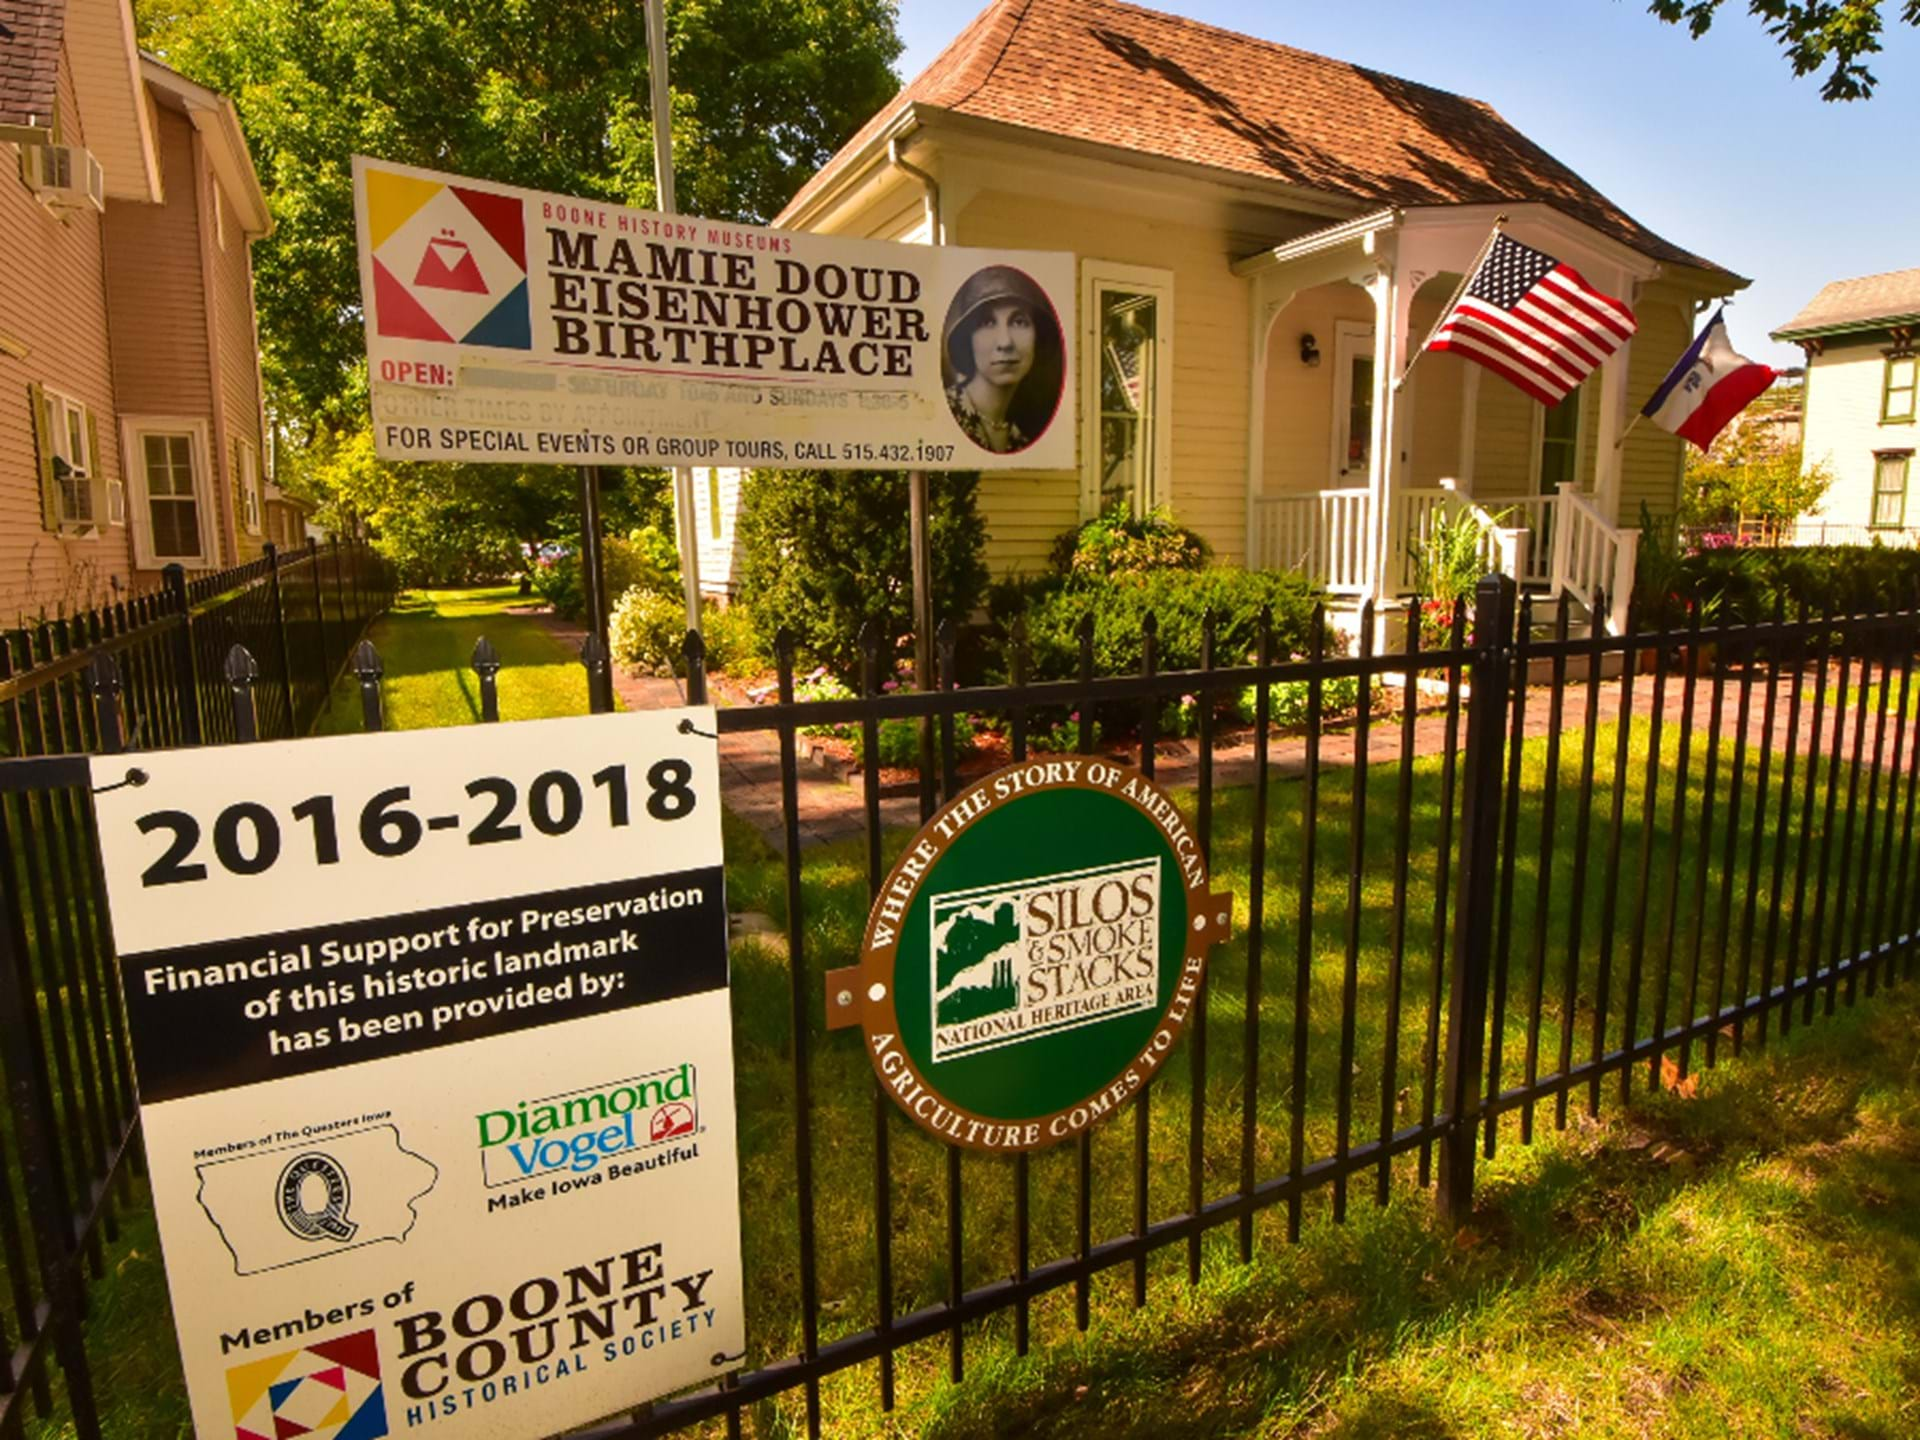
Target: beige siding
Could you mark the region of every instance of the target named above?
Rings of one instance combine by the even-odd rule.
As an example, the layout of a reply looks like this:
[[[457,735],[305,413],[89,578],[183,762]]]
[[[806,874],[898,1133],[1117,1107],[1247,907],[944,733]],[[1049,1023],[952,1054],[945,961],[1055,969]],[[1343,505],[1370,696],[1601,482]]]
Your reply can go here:
[[[1171,410],[1171,472],[1164,490],[1178,519],[1207,538],[1221,562],[1241,563],[1244,558],[1248,365],[1248,283],[1232,275],[1233,246],[1225,231],[1179,225],[1156,213],[1056,203],[1038,211],[1030,197],[986,189],[947,221],[952,244],[1066,250],[1079,257],[1171,271],[1174,321]],[[1079,519],[1080,482],[1076,473],[1007,473],[986,477],[980,495],[990,532],[987,558],[993,574],[1040,569],[1054,538]]]
[[[209,171],[203,191],[203,230],[224,235],[224,246],[216,238],[209,248],[212,275],[213,321],[218,330],[217,352],[219,391],[224,411],[226,438],[223,454],[227,501],[232,506],[237,478],[233,471],[235,442],[242,442],[251,449],[257,488],[264,465],[257,346],[248,242],[236,214]],[[246,531],[237,512],[232,525],[240,561],[257,557],[267,539],[262,515],[259,533]],[[221,208],[223,223],[216,226],[212,218],[215,205]]]
[[[1870,525],[1877,450],[1920,449],[1920,423],[1880,423],[1885,373],[1885,335],[1875,335],[1852,341],[1836,336],[1825,352],[1811,360],[1807,382],[1804,460],[1807,465],[1826,463],[1835,477],[1817,517],[1835,525]],[[1906,524],[1920,524],[1920,505],[1915,498],[1915,486],[1920,484],[1920,463],[1910,463]]]
[[[1400,403],[1411,410],[1406,474],[1412,487],[1434,487],[1443,478],[1463,479],[1460,452],[1465,371],[1470,362],[1443,352],[1423,355],[1413,367]],[[1448,275],[1428,282],[1416,295],[1410,318],[1410,355],[1416,355],[1458,285],[1458,277]]]
[[[1535,419],[1540,403],[1491,371],[1485,371],[1481,377],[1478,390],[1474,460],[1471,489],[1476,496],[1520,496],[1532,493],[1536,443]]]
[[[0,626],[21,615],[77,608],[112,596],[111,581],[130,575],[125,527],[105,527],[96,539],[65,539],[43,529],[28,387],[36,381],[87,405],[95,417],[101,473],[114,480],[123,476],[107,327],[101,217],[89,207],[58,217],[39,204],[21,178],[18,149],[0,144],[0,332],[28,347],[24,360],[0,352]],[[63,54],[59,72],[59,103],[64,141],[85,144],[85,125],[74,99],[70,68]]]
[[[1371,327],[1375,310],[1370,296],[1357,286],[1341,282],[1303,290],[1281,310],[1269,332],[1262,444],[1262,492],[1270,496],[1341,487],[1365,487],[1365,472],[1339,477],[1331,462],[1338,417],[1334,415],[1338,370],[1337,326],[1342,322]],[[1313,334],[1321,359],[1317,366],[1304,366],[1299,359],[1302,335]]]
[[[1692,301],[1674,286],[1655,283],[1643,290],[1634,309],[1640,326],[1631,344],[1623,426],[1630,421],[1691,342],[1694,332]],[[1623,447],[1619,512],[1615,523],[1630,527],[1638,524],[1641,504],[1655,517],[1671,516],[1678,507],[1685,444],[1679,438],[1644,422],[1635,428]]]
[[[159,146],[168,201],[162,206],[110,201],[106,228],[108,290],[114,320],[113,351],[115,385],[125,414],[211,415],[211,392],[201,280],[192,126],[184,116],[163,109],[159,113]]]

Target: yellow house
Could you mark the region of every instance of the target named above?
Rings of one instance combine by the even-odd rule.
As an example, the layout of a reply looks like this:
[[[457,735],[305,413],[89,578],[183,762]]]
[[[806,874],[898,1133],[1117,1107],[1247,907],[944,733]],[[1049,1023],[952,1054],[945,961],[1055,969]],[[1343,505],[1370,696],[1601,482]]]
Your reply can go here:
[[[1920,268],[1831,282],[1772,338],[1799,343],[1807,354],[1802,451],[1805,465],[1826,464],[1834,480],[1816,515],[1801,517],[1794,537],[1801,543],[1915,542],[1920,536],[1920,507],[1910,502],[1916,444],[1920,439]]]
[[[1691,339],[1696,308],[1748,282],[1648,231],[1481,102],[1114,0],[997,0],[805,185],[774,223],[803,230],[926,243],[1069,251],[1078,258],[1079,464],[1074,472],[994,473],[981,486],[994,573],[1037,571],[1056,536],[1117,498],[1139,510],[1165,504],[1227,563],[1307,569],[1347,602],[1392,602],[1413,589],[1409,549],[1439,511],[1470,513],[1483,526],[1486,556],[1539,589],[1616,597],[1616,622],[1630,587],[1640,506],[1668,514],[1677,506],[1682,442],[1643,425],[1618,446],[1628,419]],[[1562,261],[1636,310],[1639,334],[1553,410],[1457,355],[1430,353],[1396,384],[1502,215],[1509,235]],[[706,562],[725,570],[724,517],[737,476],[714,475],[698,489]]]

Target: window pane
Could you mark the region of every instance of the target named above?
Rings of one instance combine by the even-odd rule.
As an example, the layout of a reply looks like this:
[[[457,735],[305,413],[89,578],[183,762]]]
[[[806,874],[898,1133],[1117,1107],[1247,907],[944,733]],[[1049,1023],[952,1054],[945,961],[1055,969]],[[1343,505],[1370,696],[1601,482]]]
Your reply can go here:
[[[1351,390],[1348,408],[1346,442],[1343,464],[1349,470],[1365,471],[1370,463],[1374,363],[1371,354],[1352,356],[1350,379]]]
[[[89,467],[85,444],[84,410],[69,406],[66,410],[67,440],[66,457],[75,468],[84,471]]]
[[[154,553],[159,558],[189,558],[198,556],[200,547],[197,525],[197,504],[192,500],[156,498],[150,502]]]
[[[1899,526],[1904,524],[1905,496],[1908,468],[1908,456],[1884,456],[1877,461],[1872,524],[1876,526]]]
[[[1889,359],[1887,363],[1882,417],[1889,420],[1912,419],[1915,415],[1916,382],[1920,379],[1920,357],[1899,357]]]
[[[1102,506],[1124,499],[1136,512],[1152,506],[1157,478],[1153,472],[1154,432],[1157,397],[1157,302],[1153,296],[1119,291],[1100,291],[1099,295],[1102,356],[1100,372],[1099,479]]]

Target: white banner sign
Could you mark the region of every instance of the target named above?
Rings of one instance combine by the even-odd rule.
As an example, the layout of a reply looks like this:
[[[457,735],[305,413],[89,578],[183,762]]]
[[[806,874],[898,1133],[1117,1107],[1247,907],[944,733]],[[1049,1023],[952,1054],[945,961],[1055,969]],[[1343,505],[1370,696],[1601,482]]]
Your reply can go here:
[[[376,448],[382,458],[662,466],[783,466],[797,468],[1070,469],[1076,464],[1071,343],[1075,271],[1071,254],[963,249],[824,236],[660,214],[354,158],[355,197]]]
[[[154,1200],[197,1434],[222,1440],[366,1440],[411,1433],[510,1440],[547,1436],[731,1369],[744,1349],[726,920],[713,711],[692,709],[94,758],[96,808]]]

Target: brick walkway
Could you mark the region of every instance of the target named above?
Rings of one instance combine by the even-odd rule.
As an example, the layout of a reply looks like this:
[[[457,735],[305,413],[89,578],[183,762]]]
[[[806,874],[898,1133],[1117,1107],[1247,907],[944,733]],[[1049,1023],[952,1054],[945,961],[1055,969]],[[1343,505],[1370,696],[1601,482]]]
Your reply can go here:
[[[785,851],[779,739],[773,731],[724,735],[720,747],[721,778],[727,807],[753,825],[777,851]],[[796,793],[802,848],[860,837],[866,830],[861,787],[828,769],[803,761],[797,766]],[[615,673],[615,690],[627,709],[668,708],[686,703],[681,681]],[[1251,785],[1255,774],[1253,744],[1244,733],[1214,748],[1215,786]],[[1187,741],[1163,747],[1156,757],[1156,779],[1174,788],[1194,784],[1198,768],[1197,743]],[[1403,750],[1402,721],[1398,713],[1372,721],[1368,746],[1369,762],[1394,764]],[[1305,773],[1305,741],[1297,736],[1275,736],[1269,746],[1271,774],[1283,780]],[[1415,722],[1414,750],[1417,756],[1440,755],[1446,746],[1445,709],[1422,710]],[[1536,685],[1528,689],[1524,728],[1528,738],[1543,738],[1554,725],[1550,686]],[[1587,685],[1568,681],[1557,724],[1563,738],[1585,729]],[[1321,764],[1341,768],[1353,764],[1356,737],[1350,724],[1322,735]],[[1687,677],[1667,676],[1662,712],[1668,735],[1678,735]],[[918,822],[918,798],[906,794],[881,800],[883,826],[911,826]],[[1750,690],[1748,744],[1760,746],[1764,731],[1766,676],[1758,672]],[[1812,750],[1811,723],[1815,674],[1810,668],[1804,676],[1801,724],[1792,747],[1802,757]],[[1632,715],[1635,728],[1645,727],[1653,708],[1654,677],[1639,674],[1632,686]],[[576,654],[585,636],[582,627],[543,612],[530,614]],[[1778,683],[1773,748],[1784,751],[1792,676],[1783,673]],[[1602,681],[1596,712],[1601,725],[1618,718],[1622,686],[1616,678]],[[1738,722],[1739,676],[1724,683],[1721,733],[1731,740]],[[1695,733],[1704,733],[1711,717],[1713,681],[1704,676],[1695,682]],[[1836,738],[1832,717],[1839,667],[1830,672],[1820,754],[1832,755]],[[1889,713],[1884,742],[1885,763],[1890,763],[1900,722]],[[1861,754],[1872,757],[1877,714],[1869,710]],[[1853,745],[1855,716],[1851,708],[1846,716],[1844,745]],[[1911,757],[1917,734],[1911,721],[1901,754]],[[1848,676],[1848,690],[1859,689],[1858,666]],[[1465,738],[1464,696],[1458,738]],[[1578,749],[1563,747],[1563,766]],[[1396,703],[1403,692],[1397,683],[1389,688]],[[1585,662],[1574,662],[1569,674],[1580,674]],[[1891,698],[1899,698],[1897,670]]]

